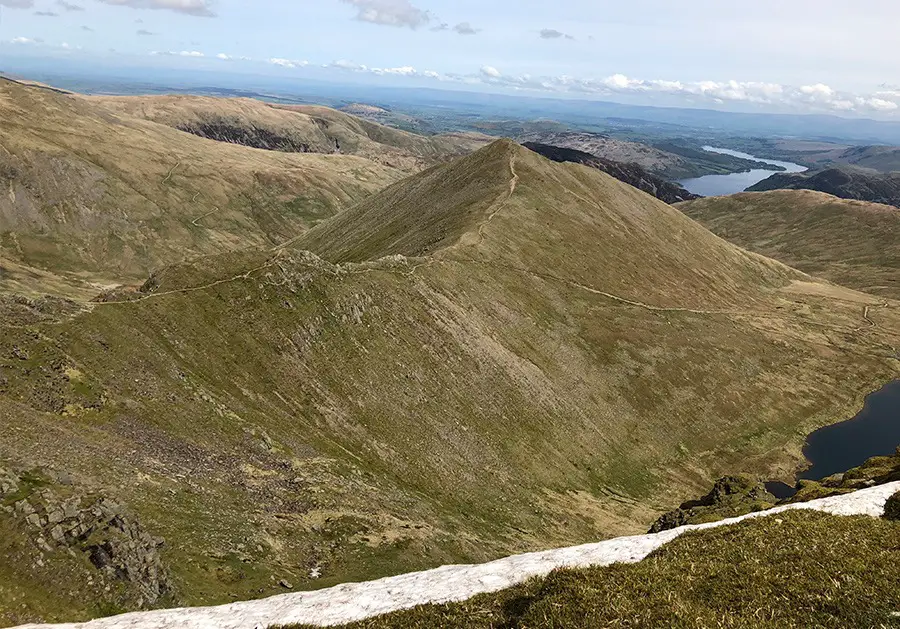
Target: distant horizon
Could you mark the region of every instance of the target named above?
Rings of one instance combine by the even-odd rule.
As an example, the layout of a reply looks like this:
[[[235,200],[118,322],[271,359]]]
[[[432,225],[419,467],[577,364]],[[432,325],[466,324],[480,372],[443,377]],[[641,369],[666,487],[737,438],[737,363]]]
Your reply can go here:
[[[638,105],[762,113],[832,114],[844,118],[900,120],[900,80],[895,67],[892,25],[900,21],[900,8],[882,0],[863,0],[852,7],[836,6],[823,13],[804,0],[786,5],[778,0],[759,0],[752,12],[712,0],[696,0],[688,6],[673,6],[663,0],[634,0],[626,5],[601,6],[586,0],[569,0],[551,5],[530,0],[523,3],[434,0],[324,0],[314,3],[260,0],[251,4],[231,0],[0,0],[0,58],[15,64],[41,58],[50,63],[110,64],[135,70],[226,71],[295,79],[315,79],[387,86],[530,95],[539,98],[584,99]]]
[[[63,60],[25,57],[0,61],[0,76],[40,82],[71,91],[80,91],[68,85],[88,82],[109,83],[133,88],[142,84],[150,88],[173,88],[184,94],[200,89],[202,93],[212,90],[255,92],[257,96],[266,97],[265,91],[279,91],[271,96],[296,97],[319,95],[314,88],[331,88],[345,94],[330,96],[349,103],[355,100],[345,92],[357,92],[359,103],[378,104],[367,100],[373,98],[372,91],[400,96],[405,93],[429,93],[453,95],[460,97],[469,96],[478,101],[492,98],[539,102],[621,106],[629,109],[649,111],[694,112],[704,114],[742,117],[747,116],[776,119],[832,119],[850,123],[870,123],[900,127],[900,119],[887,119],[868,116],[855,116],[833,112],[764,111],[749,109],[729,109],[698,104],[638,103],[626,98],[603,98],[582,94],[517,91],[500,88],[485,90],[462,84],[407,84],[374,80],[347,80],[347,76],[281,76],[276,73],[259,73],[209,68],[170,68],[154,66],[102,65],[82,66],[80,71],[66,71],[65,67],[77,65],[71,56]],[[85,93],[125,95],[134,91],[88,89]],[[634,114],[610,117],[624,120],[647,121]],[[304,86],[314,89],[312,93],[303,90]],[[670,123],[677,126],[692,127]]]

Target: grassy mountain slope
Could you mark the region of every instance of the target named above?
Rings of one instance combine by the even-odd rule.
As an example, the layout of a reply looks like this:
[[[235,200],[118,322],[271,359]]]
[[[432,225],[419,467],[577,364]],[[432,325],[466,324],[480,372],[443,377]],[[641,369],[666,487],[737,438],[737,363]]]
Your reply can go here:
[[[722,237],[750,250],[776,259],[811,274],[842,285],[894,299],[900,297],[900,210],[893,207],[858,201],[843,200],[820,192],[784,190],[760,193],[746,193],[723,197],[698,200],[678,205],[681,211]]]
[[[206,138],[259,148],[289,152],[358,155],[390,167],[412,172],[439,161],[467,153],[484,144],[476,135],[432,136],[417,135],[365,120],[327,107],[275,105],[247,98],[228,99],[185,95],[172,96],[98,97],[94,100],[113,110],[156,122]]]
[[[0,287],[80,295],[98,291],[97,285],[140,279],[156,267],[193,256],[216,253],[243,247],[277,244],[403,176],[399,171],[359,157],[336,155],[299,155],[259,150],[201,139],[156,123],[115,114],[90,99],[0,79],[0,210],[0,260],[4,266]]]
[[[326,585],[645,530],[656,515],[728,472],[787,476],[797,465],[804,436],[810,429],[848,417],[866,393],[897,373],[893,353],[900,322],[895,304],[812,280],[799,272],[728,244],[669,206],[592,168],[554,163],[503,140],[462,159],[412,176],[319,225],[288,246],[222,255],[162,269],[137,292],[90,305],[10,303],[1,328],[0,460],[19,474],[39,468],[45,478],[67,478],[67,491],[101,492],[116,499],[146,531],[167,541],[159,551],[176,605],[222,602]],[[0,601],[6,622],[62,617],[87,595],[61,576],[43,573],[40,592],[55,592],[55,604],[43,603],[25,591]],[[102,604],[134,607],[133,599],[108,595]],[[862,319],[865,304],[877,326]],[[22,521],[16,509],[0,517]]]
[[[866,201],[900,207],[900,173],[891,173],[883,174],[861,169],[842,167],[799,173],[778,173],[747,189],[748,192],[759,192],[783,189],[802,189],[818,191],[845,199]]]

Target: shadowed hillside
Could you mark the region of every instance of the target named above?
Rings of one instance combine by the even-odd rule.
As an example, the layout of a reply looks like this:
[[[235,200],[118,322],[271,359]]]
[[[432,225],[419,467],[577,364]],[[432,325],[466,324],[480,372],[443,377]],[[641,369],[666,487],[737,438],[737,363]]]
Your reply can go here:
[[[843,199],[860,200],[900,207],[900,173],[891,173],[883,174],[859,169],[842,167],[844,168],[831,168],[815,172],[795,173],[778,173],[747,189],[748,192],[761,192],[781,189],[810,190],[826,193]]]
[[[223,252],[243,247],[276,245],[403,176],[399,171],[359,157],[336,155],[301,155],[259,150],[206,140],[154,123],[111,112],[93,100],[0,79],[0,228],[0,261],[4,270],[0,287],[84,296],[98,293],[98,286],[145,277],[153,268],[199,255]]]
[[[679,205],[681,211],[722,237],[750,250],[776,259],[811,274],[844,286],[895,299],[900,297],[900,209],[867,202],[843,200],[820,192],[786,190],[758,193],[747,193],[699,200]]]
[[[649,173],[637,163],[623,163],[602,159],[581,151],[557,147],[549,145],[530,142],[524,144],[525,147],[554,161],[576,163],[595,168],[612,176],[617,179],[652,195],[667,203],[673,203],[701,198],[691,193],[676,183],[666,181]]]
[[[602,134],[577,131],[561,130],[557,131],[530,131],[516,136],[519,141],[524,143],[533,142],[581,151],[603,159],[621,163],[635,163],[650,173],[667,180],[676,180],[712,174],[724,174],[743,171],[765,166],[759,162],[694,149],[675,142],[667,142],[658,146],[621,140]]]
[[[84,617],[143,606],[225,602],[598,539],[643,530],[660,514],[729,472],[785,477],[800,463],[803,434],[852,415],[866,393],[896,374],[893,352],[900,324],[896,303],[818,282],[788,267],[731,245],[658,200],[589,167],[551,162],[508,141],[500,141],[457,161],[429,169],[358,203],[286,246],[211,256],[159,270],[138,291],[109,294],[103,303],[75,304],[10,299],[3,303],[0,466],[7,470],[0,522],[8,562],[0,569],[2,622]],[[104,521],[103,535],[134,540],[139,556],[113,556],[113,566],[154,566],[154,571],[92,571],[87,558],[100,540],[79,534],[92,504],[106,497],[124,515]],[[75,515],[55,539],[50,519],[56,504],[72,502]],[[48,570],[25,569],[40,558]]]

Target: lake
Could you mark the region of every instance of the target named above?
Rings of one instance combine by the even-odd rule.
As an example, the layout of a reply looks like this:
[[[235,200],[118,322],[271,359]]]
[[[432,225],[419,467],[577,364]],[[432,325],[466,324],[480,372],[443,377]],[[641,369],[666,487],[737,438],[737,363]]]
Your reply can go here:
[[[719,175],[708,175],[697,178],[686,179],[678,182],[691,193],[703,196],[717,196],[733,194],[743,191],[779,171],[762,169],[755,169],[747,172]],[[761,162],[775,166],[783,167],[785,171],[793,173],[804,172],[808,169],[802,165],[774,160],[762,159],[746,153],[727,149],[707,146],[702,149],[708,152],[722,154]]]
[[[821,480],[834,474],[845,472],[864,463],[868,458],[894,454],[900,442],[900,379],[890,383],[867,398],[864,407],[856,417],[848,421],[822,428],[809,435],[803,453],[811,465],[798,476],[798,480]],[[785,483],[772,482],[766,484],[767,489],[778,498],[791,497],[796,490]]]

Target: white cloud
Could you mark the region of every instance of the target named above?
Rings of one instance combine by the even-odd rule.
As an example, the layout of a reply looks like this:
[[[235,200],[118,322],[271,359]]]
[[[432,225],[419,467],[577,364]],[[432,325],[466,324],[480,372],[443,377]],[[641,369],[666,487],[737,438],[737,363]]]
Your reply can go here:
[[[567,76],[534,78],[529,75],[505,76],[492,67],[486,66],[481,69],[481,81],[510,88],[567,93],[592,94],[601,97],[632,94],[650,95],[657,94],[684,98],[685,104],[703,102],[715,105],[740,103],[769,106],[800,111],[871,113],[882,113],[900,110],[900,92],[880,92],[869,97],[844,93],[822,83],[794,87],[770,82],[714,81],[685,82],[676,80],[649,80],[632,78],[622,74],[616,74],[600,79],[580,79]]]
[[[542,29],[539,33],[541,38],[546,39],[556,39],[563,38],[571,40],[575,39],[573,36],[555,29]]]
[[[861,99],[860,105],[864,107],[868,107],[876,111],[885,112],[897,110],[900,106],[897,102],[879,98],[869,98],[867,99]]]
[[[373,73],[381,75],[385,74],[407,76],[415,76],[419,74],[416,69],[410,66],[403,66],[405,67],[389,68],[382,69],[380,68],[371,68]]]
[[[356,72],[365,72],[381,76],[391,75],[451,81],[468,85],[489,85],[524,91],[575,94],[600,98],[613,98],[618,95],[660,96],[666,99],[655,101],[670,106],[680,103],[686,106],[725,106],[739,104],[764,107],[768,110],[829,113],[876,114],[900,113],[900,89],[885,89],[870,95],[853,94],[840,91],[821,83],[796,87],[777,83],[754,81],[689,81],[633,78],[622,74],[615,74],[602,78],[580,78],[564,75],[553,77],[537,77],[527,74],[507,76],[495,67],[487,65],[482,66],[478,74],[442,74],[432,71],[420,71],[411,66],[388,68],[370,67],[346,60],[340,60],[322,66]],[[279,65],[293,63],[286,60],[270,61]]]
[[[100,0],[100,1],[111,5],[135,8],[139,9],[168,10],[195,16],[204,17],[215,17],[215,13],[212,9],[213,0]]]
[[[68,2],[65,0],[58,0],[56,4],[66,11],[74,12],[72,11],[84,11],[84,8],[82,6]]]
[[[15,44],[25,45],[38,43],[39,41],[31,38],[23,37],[17,37],[10,40],[10,43]]]
[[[176,56],[194,58],[200,58],[205,57],[204,53],[197,51],[154,51],[149,54],[156,56]]]
[[[478,33],[479,29],[474,28],[469,22],[464,22],[456,25],[452,28],[457,34],[464,35],[474,35]]]
[[[356,19],[362,21],[380,25],[415,28],[426,25],[431,19],[431,15],[426,11],[415,6],[408,0],[340,0],[345,3],[354,6],[357,10]]]
[[[350,71],[361,72],[365,72],[370,69],[365,65],[358,64],[352,61],[342,59],[340,60],[334,61],[329,64],[326,64],[322,67],[333,68]]]
[[[270,64],[282,67],[291,69],[293,68],[304,67],[308,65],[308,62],[304,60],[293,60],[281,58],[270,58],[267,62]]]
[[[218,53],[216,56],[217,59],[225,61],[250,61],[251,58],[244,56],[237,56],[229,55],[225,53]]]
[[[0,0],[0,6],[3,6],[11,8],[28,9],[33,8],[35,5],[34,0]]]

